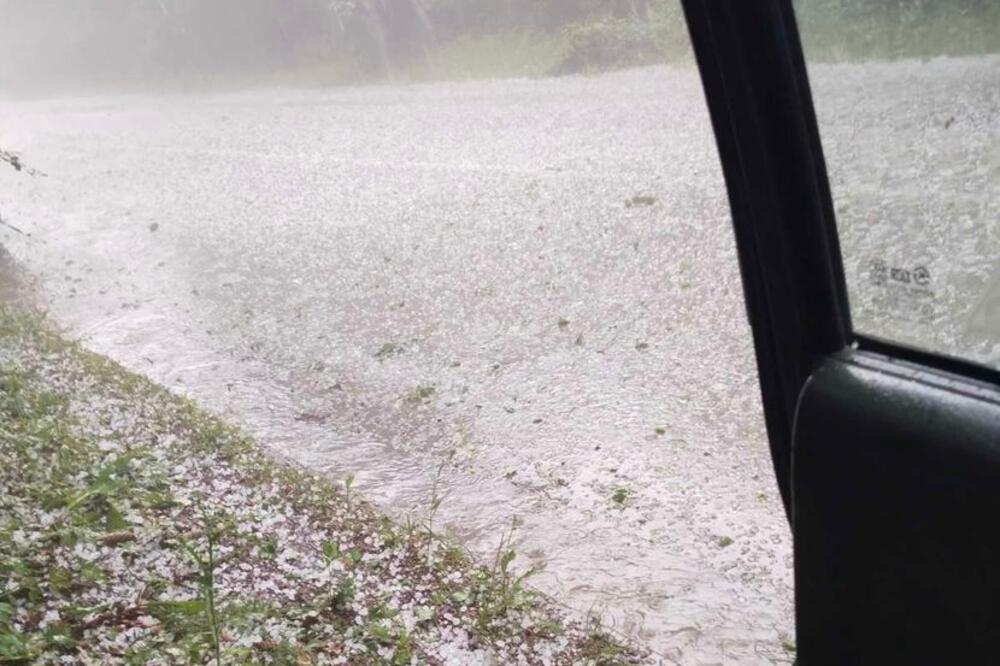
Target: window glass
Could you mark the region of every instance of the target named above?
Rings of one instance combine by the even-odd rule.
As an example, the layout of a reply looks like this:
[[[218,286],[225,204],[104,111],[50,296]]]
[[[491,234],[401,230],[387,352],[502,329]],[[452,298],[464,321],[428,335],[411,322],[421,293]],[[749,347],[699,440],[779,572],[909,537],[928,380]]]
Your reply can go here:
[[[1000,3],[981,0],[924,1],[796,0],[796,8],[832,188],[855,329],[867,335],[1000,368],[1000,52]]]

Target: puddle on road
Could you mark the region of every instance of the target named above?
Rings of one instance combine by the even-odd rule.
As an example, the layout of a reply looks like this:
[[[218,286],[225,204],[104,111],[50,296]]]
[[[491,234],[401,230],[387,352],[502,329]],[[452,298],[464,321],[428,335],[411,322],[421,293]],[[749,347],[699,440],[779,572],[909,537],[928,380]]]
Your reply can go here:
[[[534,584],[581,613],[593,613],[666,657],[686,664],[790,662],[780,640],[792,634],[790,538],[772,480],[724,190],[697,75],[693,71],[653,68],[592,77],[296,92],[257,92],[214,96],[130,97],[1,104],[6,139],[50,177],[32,180],[3,174],[5,216],[30,229],[34,237],[2,239],[37,278],[53,318],[91,347],[239,422],[277,453],[337,477],[353,473],[362,492],[396,517],[425,513],[435,472],[449,458],[441,478],[446,495],[438,520],[477,553],[489,553],[512,516],[521,516],[519,559],[547,565]]]

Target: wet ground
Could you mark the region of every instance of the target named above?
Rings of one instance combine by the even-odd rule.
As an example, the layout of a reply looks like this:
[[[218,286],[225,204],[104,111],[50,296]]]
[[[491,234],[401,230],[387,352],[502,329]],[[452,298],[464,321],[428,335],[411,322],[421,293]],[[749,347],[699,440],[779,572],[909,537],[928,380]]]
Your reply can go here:
[[[0,173],[3,216],[33,236],[0,231],[3,241],[34,276],[53,317],[87,345],[241,423],[278,453],[341,477],[352,474],[360,491],[398,517],[426,518],[434,493],[444,497],[434,523],[487,555],[513,516],[518,516],[521,560],[546,566],[533,583],[581,613],[592,613],[672,660],[689,664],[790,662],[781,642],[793,634],[790,539],[771,473],[724,189],[699,83],[694,71],[651,68],[591,77],[312,91],[261,91],[211,96],[136,96],[0,104],[5,140],[48,177]]]

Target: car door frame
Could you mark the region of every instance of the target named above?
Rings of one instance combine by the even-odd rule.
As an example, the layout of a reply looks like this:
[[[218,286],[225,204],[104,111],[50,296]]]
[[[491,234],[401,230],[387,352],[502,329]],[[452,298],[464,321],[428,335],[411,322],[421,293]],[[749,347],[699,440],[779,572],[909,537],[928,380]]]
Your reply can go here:
[[[1000,371],[853,332],[832,200],[792,0],[681,0],[712,121],[728,193],[775,474],[795,542],[797,637],[800,663],[894,663],[905,654],[911,663],[931,663],[935,655],[978,657],[988,647],[1000,648],[1000,614],[989,600],[994,593],[1000,606],[1000,536],[968,537],[977,522],[1000,516]],[[946,532],[954,547],[921,550],[911,563],[890,539],[916,549]],[[939,578],[955,586],[954,591],[905,583],[903,576]],[[919,513],[910,518],[894,500],[905,497]],[[836,514],[840,501],[858,509],[849,519]],[[920,481],[921,465],[939,465]],[[997,556],[997,573],[990,571],[987,556]],[[923,497],[920,482],[935,490]],[[929,536],[917,534],[925,519]],[[877,551],[867,557],[861,550],[869,546]],[[841,579],[826,580],[834,570]],[[936,621],[947,630],[934,632]]]
[[[766,422],[776,476],[786,510],[790,509],[791,442],[795,410],[802,385],[824,357],[847,348],[851,340],[851,324],[837,234],[819,136],[797,33],[787,2],[749,0],[741,2],[685,0],[683,5],[708,104],[728,193],[748,316],[753,335]]]

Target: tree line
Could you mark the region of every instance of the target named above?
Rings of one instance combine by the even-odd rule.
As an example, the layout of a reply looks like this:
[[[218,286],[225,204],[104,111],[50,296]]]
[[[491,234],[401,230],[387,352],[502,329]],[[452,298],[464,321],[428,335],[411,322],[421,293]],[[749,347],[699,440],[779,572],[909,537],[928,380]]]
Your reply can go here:
[[[420,59],[457,40],[512,33],[559,37],[565,51],[561,72],[661,61],[685,54],[687,39],[678,0],[73,0],[0,0],[0,86],[48,76],[72,81],[209,77],[293,69],[335,63],[355,79],[376,76]],[[804,30],[817,54],[837,58],[921,55],[926,51],[954,52],[996,50],[999,3],[991,0],[793,0]]]

